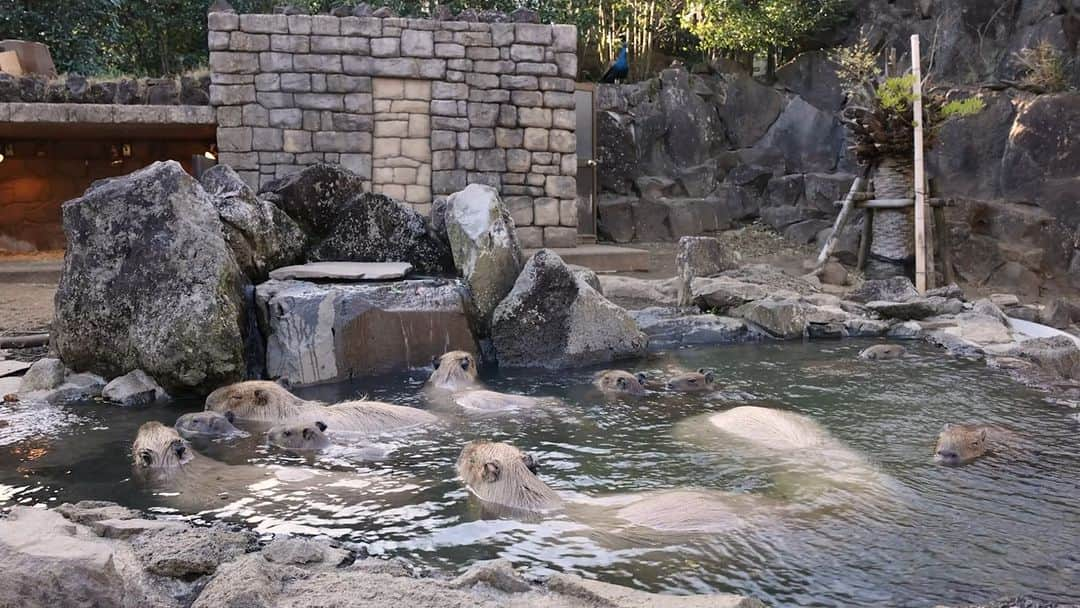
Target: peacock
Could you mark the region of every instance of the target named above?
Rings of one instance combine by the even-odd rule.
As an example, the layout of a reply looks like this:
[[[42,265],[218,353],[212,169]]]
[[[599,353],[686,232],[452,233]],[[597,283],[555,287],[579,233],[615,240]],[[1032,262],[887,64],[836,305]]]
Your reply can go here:
[[[614,83],[617,81],[622,81],[627,78],[629,71],[629,65],[627,51],[627,44],[624,42],[615,62],[600,79],[600,83]]]

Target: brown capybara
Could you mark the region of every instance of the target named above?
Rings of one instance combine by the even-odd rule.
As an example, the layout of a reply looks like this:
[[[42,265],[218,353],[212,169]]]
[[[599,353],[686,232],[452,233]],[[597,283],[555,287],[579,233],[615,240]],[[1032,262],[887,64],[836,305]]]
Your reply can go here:
[[[714,389],[715,385],[715,374],[703,368],[695,372],[690,372],[678,375],[673,377],[668,380],[667,385],[669,389],[682,392],[700,392]]]
[[[859,358],[870,360],[892,360],[899,359],[905,356],[907,352],[903,346],[894,344],[880,344],[866,348],[859,353]]]
[[[279,425],[271,428],[267,433],[267,440],[270,445],[285,449],[297,451],[319,451],[329,447],[333,444],[325,434],[328,425],[318,421],[312,424]]]
[[[472,354],[464,351],[450,351],[432,360],[432,364],[435,368],[427,383],[430,387],[454,391],[461,390],[478,385],[478,370],[475,358]]]
[[[507,443],[472,441],[464,447],[457,461],[457,472],[468,490],[487,506],[499,511],[514,513],[541,514],[563,508],[563,500],[549,487],[535,475],[535,460]]]
[[[940,434],[935,449],[934,460],[939,463],[949,465],[960,465],[969,463],[983,456],[1007,446],[1014,437],[1013,433],[1003,428],[982,424],[946,424]]]
[[[206,399],[207,410],[233,415],[236,419],[275,424],[313,424],[321,421],[337,431],[371,434],[403,429],[437,423],[439,417],[420,409],[372,401],[359,400],[327,405],[320,402],[303,400],[276,383],[267,381],[243,381],[214,390]]]
[[[623,394],[637,396],[644,395],[646,391],[647,378],[644,373],[632,374],[622,370],[606,370],[597,375],[594,385],[606,394]]]
[[[184,414],[179,417],[173,426],[180,435],[186,438],[198,437],[211,438],[229,438],[246,436],[247,433],[233,425],[234,417],[230,414],[223,414],[211,411],[203,411]]]

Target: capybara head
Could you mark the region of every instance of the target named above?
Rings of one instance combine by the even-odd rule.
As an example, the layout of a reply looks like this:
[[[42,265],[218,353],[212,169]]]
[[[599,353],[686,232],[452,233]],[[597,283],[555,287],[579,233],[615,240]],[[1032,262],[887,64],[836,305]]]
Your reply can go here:
[[[647,378],[644,373],[631,374],[622,370],[607,370],[598,375],[596,379],[595,384],[598,388],[606,393],[619,394],[642,395],[646,392],[646,386]]]
[[[970,462],[984,455],[988,449],[987,432],[986,427],[979,425],[962,424],[956,425],[946,424],[939,436],[934,457],[936,462],[949,465],[958,465]]]
[[[269,381],[244,381],[219,388],[213,392],[206,398],[206,409],[224,414],[230,413],[237,419],[244,419],[273,422],[287,419],[294,414],[291,410],[304,402],[278,383]]]
[[[268,443],[276,447],[292,450],[321,450],[329,447],[331,443],[324,433],[328,426],[322,422],[316,422],[312,424],[285,425],[272,427],[267,433]]]
[[[715,378],[714,372],[702,368],[695,372],[684,373],[671,378],[668,382],[668,387],[673,390],[685,392],[698,392],[713,389]]]
[[[476,383],[478,375],[476,360],[470,353],[463,351],[451,351],[433,359],[432,363],[434,370],[428,382],[432,386],[453,390],[470,386]]]
[[[561,507],[562,501],[556,493],[535,475],[536,465],[535,460],[509,444],[474,441],[466,445],[457,461],[458,473],[468,489],[482,501],[487,504],[519,512],[539,513]]]
[[[223,414],[213,411],[202,411],[184,414],[177,419],[174,427],[179,434],[185,438],[198,437],[233,437],[246,434],[233,424],[235,417],[230,411]]]
[[[882,360],[897,359],[902,357],[906,354],[906,350],[903,346],[894,344],[879,344],[866,348],[858,354],[860,358],[871,360]]]
[[[194,454],[185,441],[175,430],[156,421],[149,421],[140,427],[132,447],[133,460],[135,467],[141,469],[178,467],[189,462],[194,458]]]

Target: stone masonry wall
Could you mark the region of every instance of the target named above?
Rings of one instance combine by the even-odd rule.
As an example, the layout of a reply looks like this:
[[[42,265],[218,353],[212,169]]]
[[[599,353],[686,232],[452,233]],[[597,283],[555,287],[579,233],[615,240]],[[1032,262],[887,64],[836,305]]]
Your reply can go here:
[[[232,166],[254,187],[318,162],[338,163],[364,176],[372,190],[388,193],[426,213],[433,199],[461,190],[469,183],[485,183],[498,189],[511,209],[524,247],[564,247],[576,245],[576,149],[574,99],[577,35],[575,26],[522,23],[485,23],[392,18],[214,13],[208,14],[211,78],[210,103],[217,109],[219,160]]]

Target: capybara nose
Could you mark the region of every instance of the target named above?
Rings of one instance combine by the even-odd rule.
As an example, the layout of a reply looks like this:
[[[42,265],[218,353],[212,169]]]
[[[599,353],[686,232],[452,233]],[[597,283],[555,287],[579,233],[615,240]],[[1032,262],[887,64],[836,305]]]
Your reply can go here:
[[[953,451],[943,450],[939,450],[937,453],[938,457],[944,460],[953,460],[957,458],[957,453]]]

